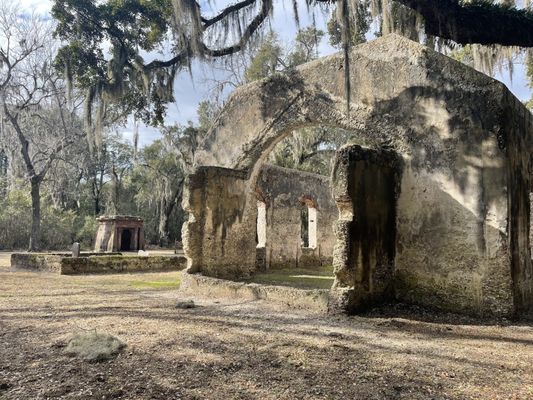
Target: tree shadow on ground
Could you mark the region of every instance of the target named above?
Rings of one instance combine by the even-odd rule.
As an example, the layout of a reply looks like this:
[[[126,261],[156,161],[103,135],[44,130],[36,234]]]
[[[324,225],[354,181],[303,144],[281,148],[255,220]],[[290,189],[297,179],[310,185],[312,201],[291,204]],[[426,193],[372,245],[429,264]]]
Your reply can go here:
[[[100,398],[111,395],[115,398],[261,399],[280,399],[366,398],[373,399],[406,398],[468,398],[470,387],[456,388],[458,379],[471,379],[470,373],[483,374],[475,385],[490,387],[493,383],[488,377],[514,376],[517,372],[496,358],[489,361],[469,359],[469,353],[451,354],[440,349],[449,340],[503,340],[502,345],[525,344],[497,335],[457,334],[432,325],[408,321],[398,326],[381,324],[379,319],[356,317],[333,318],[316,315],[264,311],[256,302],[210,305],[188,310],[174,309],[171,302],[161,302],[160,298],[147,303],[132,296],[130,306],[82,308],[76,305],[63,308],[46,317],[48,324],[43,324],[41,318],[25,308],[19,312],[14,309],[0,311],[2,338],[7,345],[0,348],[0,359],[11,360],[0,372],[0,377],[10,384],[5,398],[20,398],[39,391],[44,397],[61,398],[73,397]],[[96,364],[89,364],[64,356],[61,345],[53,344],[58,334],[65,334],[69,321],[89,319],[101,330],[123,330],[129,347],[116,359]],[[406,335],[416,333],[409,340]]]
[[[485,326],[518,326],[533,327],[533,320],[527,318],[513,319],[489,317],[477,317],[445,311],[425,306],[413,304],[408,304],[400,302],[385,303],[369,309],[357,315],[368,318],[400,318],[413,321],[441,324],[458,325]]]

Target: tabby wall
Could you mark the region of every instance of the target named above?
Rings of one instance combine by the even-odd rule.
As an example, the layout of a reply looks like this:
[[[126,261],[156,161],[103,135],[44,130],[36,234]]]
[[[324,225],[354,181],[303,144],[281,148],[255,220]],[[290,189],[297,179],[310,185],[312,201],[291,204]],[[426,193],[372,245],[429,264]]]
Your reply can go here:
[[[183,232],[184,244],[188,248],[189,272],[200,272],[209,276],[229,278],[249,276],[258,269],[297,267],[314,267],[331,263],[334,243],[333,224],[337,217],[337,212],[330,190],[328,177],[266,165],[261,170],[255,189],[251,188],[246,174],[233,170],[215,167],[202,167],[189,177],[184,205],[191,217]],[[317,248],[303,248],[301,241],[301,211],[311,201],[317,210]],[[264,249],[257,247],[259,238],[257,230],[258,201],[264,202],[266,210],[265,233],[266,243]]]
[[[337,153],[332,178],[333,193],[340,215],[335,231],[337,239],[334,256],[334,267],[336,278],[333,298],[332,307],[339,306],[350,311],[361,309],[385,301],[392,299],[394,291],[394,269],[396,249],[397,201],[399,193],[402,168],[402,159],[394,152],[364,148],[356,145],[342,147]]]
[[[189,272],[202,272],[209,275],[245,276],[255,272],[258,258],[254,240],[257,215],[257,184],[266,158],[275,145],[297,129],[313,126],[332,126],[353,132],[350,143],[363,144],[376,150],[387,149],[398,155],[403,165],[396,211],[396,232],[393,276],[395,297],[399,300],[474,314],[518,315],[533,311],[533,276],[529,240],[529,195],[531,163],[530,155],[533,150],[533,123],[530,112],[499,82],[424,46],[394,34],[352,48],[350,59],[350,111],[346,109],[345,74],[342,53],[322,58],[289,71],[241,87],[233,92],[195,155],[196,173],[184,202],[191,214],[184,230],[190,233],[184,248],[189,260]],[[356,283],[338,270],[333,292],[348,307],[357,287]],[[202,190],[195,182],[203,180],[207,179]],[[340,210],[340,222],[347,216]],[[335,229],[346,228],[341,222]],[[348,198],[358,195],[348,191]]]
[[[201,167],[187,178],[186,188],[183,204],[184,208],[189,214],[189,221],[184,226],[182,234],[184,246],[188,260],[188,273],[201,272],[208,276],[226,278],[250,276],[255,270],[256,258],[256,224],[257,212],[255,191],[248,190],[247,175],[240,171],[216,167]]]
[[[338,213],[331,192],[329,177],[264,164],[257,183],[259,201],[263,201],[266,205],[266,268],[277,268],[296,267],[305,268],[331,264],[335,240],[333,226],[338,217]],[[301,214],[302,208],[316,208],[316,246],[311,242],[309,246],[303,247],[301,236],[302,223]],[[314,232],[309,232],[311,238]]]

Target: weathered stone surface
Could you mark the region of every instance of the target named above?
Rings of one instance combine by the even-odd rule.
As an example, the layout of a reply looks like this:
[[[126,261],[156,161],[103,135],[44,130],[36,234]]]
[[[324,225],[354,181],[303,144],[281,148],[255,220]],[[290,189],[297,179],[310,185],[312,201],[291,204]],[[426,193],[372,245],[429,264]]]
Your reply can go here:
[[[92,257],[68,258],[61,259],[61,268],[60,273],[64,275],[115,273],[145,272],[178,271],[186,268],[186,258],[182,256],[152,256],[148,257],[144,256],[90,256]]]
[[[191,211],[184,248],[192,271],[214,276],[243,276],[253,273],[256,260],[254,244],[257,209],[255,192],[262,168],[270,150],[295,129],[315,125],[333,126],[354,131],[354,142],[377,150],[386,148],[400,158],[403,165],[396,211],[396,231],[393,276],[395,297],[403,300],[475,314],[517,315],[529,312],[533,306],[533,276],[529,243],[529,194],[533,127],[530,113],[500,82],[405,38],[390,35],[353,48],[351,56],[351,112],[345,113],[342,55],[334,55],[306,64],[287,74],[279,74],[237,89],[231,96],[196,156],[197,171],[183,204]],[[357,297],[345,284],[355,278],[343,265],[350,262],[350,246],[340,242],[353,236],[346,215],[352,196],[347,185],[345,198],[337,197],[340,212],[334,261],[338,275],[334,290],[342,291],[339,302],[348,304]],[[224,195],[212,199],[205,189],[222,184]],[[210,167],[223,171],[226,178],[204,173]],[[214,241],[214,252],[201,244],[209,237]],[[201,221],[207,214],[214,225]]]
[[[66,253],[65,254],[27,253],[13,253],[10,258],[10,264],[12,269],[22,269],[45,272],[59,272],[61,269],[61,260],[71,255]]]
[[[74,356],[90,362],[95,362],[107,360],[117,355],[126,345],[121,340],[114,336],[106,333],[100,333],[96,332],[85,332],[72,335],[64,351],[67,355]]]
[[[175,306],[176,308],[181,309],[190,309],[195,308],[197,307],[194,301],[192,300],[187,300],[183,301],[178,301]]]
[[[455,132],[466,136],[493,135],[503,140],[500,129],[505,119],[505,107],[509,93],[503,84],[460,63],[400,36],[389,35],[374,41],[354,47],[351,56],[351,110],[348,117],[345,112],[343,59],[340,53],[305,64],[288,74],[279,74],[241,87],[234,91],[220,114],[195,160],[198,166],[216,166],[248,171],[265,159],[270,149],[297,128],[321,124],[339,127],[354,131],[369,143],[386,143],[402,152],[411,152],[413,142],[417,142],[430,153],[442,151],[432,139]],[[416,162],[426,162],[423,154],[412,154]],[[480,122],[478,115],[483,119],[483,129],[475,124]]]
[[[299,289],[287,287],[266,285],[261,285],[253,283],[244,283],[208,277],[197,274],[184,274],[182,282],[179,290],[184,295],[189,295],[202,296],[210,298],[225,298],[245,300],[251,301],[256,300],[265,300],[294,309],[302,309],[319,312],[327,312],[330,297],[329,290],[323,289]]]
[[[80,243],[76,242],[75,242],[72,247],[72,257],[79,257],[80,255]]]
[[[245,174],[232,170],[214,167],[203,167],[198,169],[195,174],[190,176],[185,206],[189,214],[190,222],[183,235],[188,257],[192,261],[189,272],[198,272],[194,263],[201,266],[201,272],[210,276],[230,278],[249,276],[258,270],[293,267],[310,267],[331,264],[335,238],[332,227],[337,217],[337,210],[331,194],[328,177],[268,165],[264,165],[253,191],[247,191],[248,181]],[[312,201],[317,209],[317,246],[313,248],[303,248],[301,241],[301,209],[306,206],[305,201]],[[257,248],[257,200],[264,201],[266,209],[266,243],[264,248]]]
[[[394,288],[393,284],[394,262],[396,250],[396,209],[399,193],[402,164],[398,156],[391,151],[367,149],[357,145],[343,147],[337,152],[332,177],[333,195],[338,206],[340,218],[344,225],[338,225],[337,234],[338,252],[335,267],[336,280],[333,291],[349,289],[343,296],[349,295],[350,301],[345,307],[349,310],[356,310],[392,298]]]
[[[189,223],[185,226],[182,234],[184,246],[189,262],[188,271],[192,273],[201,271],[206,275],[218,277],[249,276],[255,271],[256,255],[256,243],[255,238],[256,228],[257,203],[254,191],[247,191],[247,184],[246,175],[239,171],[221,168],[201,167],[188,178],[188,186],[184,193],[184,209],[189,212]]]
[[[256,186],[260,193],[262,199],[266,204],[266,265],[268,269],[294,267],[306,268],[324,265],[331,265],[335,238],[333,231],[333,225],[337,218],[338,213],[332,196],[328,177],[264,164]],[[315,248],[302,247],[301,238],[301,209],[308,206],[305,202],[310,202],[316,208],[317,224],[316,240],[317,244]]]

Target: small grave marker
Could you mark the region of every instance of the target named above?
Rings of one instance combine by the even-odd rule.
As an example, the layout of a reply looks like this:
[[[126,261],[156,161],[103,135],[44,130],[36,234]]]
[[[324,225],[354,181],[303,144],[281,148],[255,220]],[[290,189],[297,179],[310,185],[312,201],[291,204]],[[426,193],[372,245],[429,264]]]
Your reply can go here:
[[[80,243],[76,242],[72,245],[72,257],[75,258],[80,257]]]

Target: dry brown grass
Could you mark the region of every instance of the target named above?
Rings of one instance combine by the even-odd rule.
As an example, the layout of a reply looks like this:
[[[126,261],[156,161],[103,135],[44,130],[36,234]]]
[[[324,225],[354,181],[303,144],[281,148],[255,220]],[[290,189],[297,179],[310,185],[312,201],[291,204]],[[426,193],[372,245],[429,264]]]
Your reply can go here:
[[[132,282],[176,282],[180,273],[168,273],[74,277],[24,272],[11,272],[0,266],[0,399],[110,399],[392,399],[531,399],[533,395],[533,328],[525,323],[505,326],[476,323],[451,315],[436,318],[441,322],[423,322],[424,314],[399,317],[332,317],[273,308],[261,302],[217,301],[213,299],[193,299],[200,306],[192,309],[176,309],[176,301],[183,301],[175,287],[132,284]],[[95,364],[67,356],[63,350],[71,334],[93,330],[118,336],[129,346],[114,359]]]
[[[0,271],[4,271],[8,269],[9,269],[10,263],[10,257],[11,253],[7,252],[1,252],[0,250]]]

